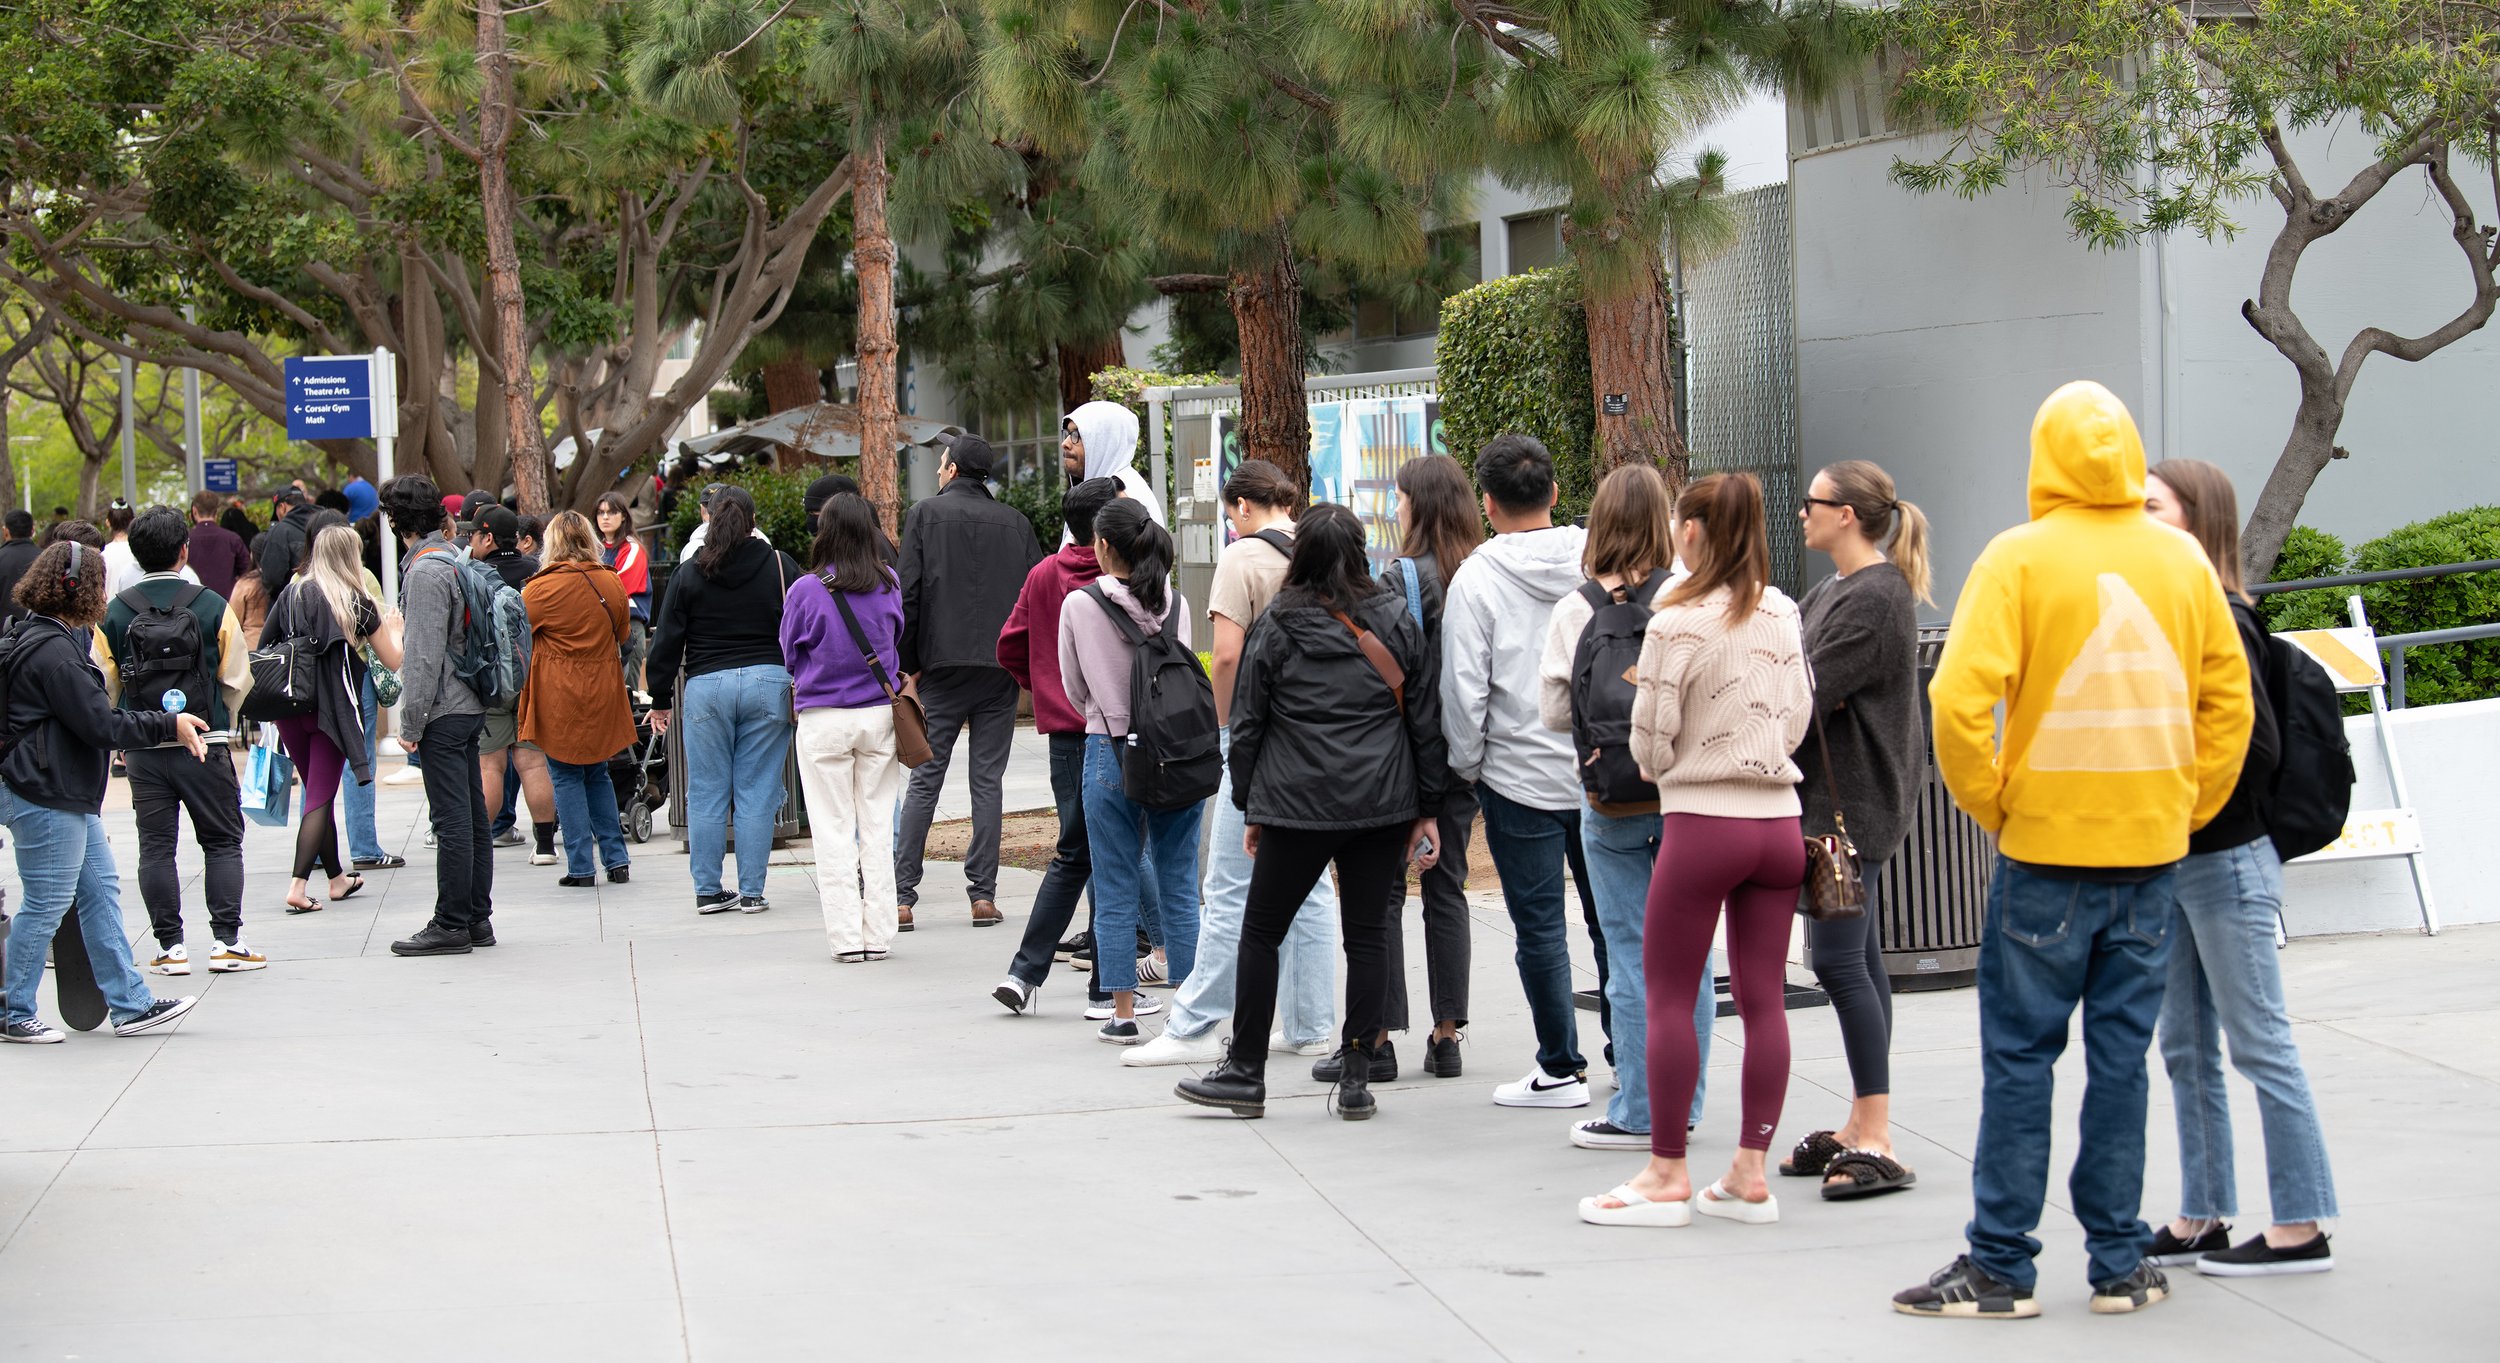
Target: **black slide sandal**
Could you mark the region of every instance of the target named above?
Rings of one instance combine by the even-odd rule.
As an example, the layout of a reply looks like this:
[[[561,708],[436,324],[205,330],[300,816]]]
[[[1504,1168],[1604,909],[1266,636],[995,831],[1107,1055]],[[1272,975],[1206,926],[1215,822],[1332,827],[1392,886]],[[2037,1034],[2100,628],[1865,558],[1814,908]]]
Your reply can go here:
[[[1832,1159],[1824,1171],[1827,1178],[1835,1176],[1849,1178],[1849,1183],[1825,1183],[1822,1189],[1823,1199],[1834,1201],[1860,1199],[1908,1189],[1916,1184],[1916,1175],[1891,1156],[1865,1150],[1846,1150]]]
[[[1824,1175],[1833,1159],[1844,1152],[1833,1131],[1819,1130],[1810,1133],[1798,1143],[1789,1159],[1779,1164],[1779,1173],[1791,1177],[1814,1177]]]

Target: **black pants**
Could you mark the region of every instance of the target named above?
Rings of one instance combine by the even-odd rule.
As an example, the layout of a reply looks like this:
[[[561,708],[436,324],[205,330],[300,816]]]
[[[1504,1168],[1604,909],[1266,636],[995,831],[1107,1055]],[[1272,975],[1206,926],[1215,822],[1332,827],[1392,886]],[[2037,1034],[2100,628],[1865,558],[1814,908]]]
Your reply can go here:
[[[1021,944],[1009,972],[1013,978],[1035,988],[1044,982],[1053,966],[1056,946],[1071,925],[1078,902],[1086,896],[1090,881],[1090,853],[1084,820],[1082,774],[1085,737],[1083,732],[1048,735],[1050,774],[1059,830],[1055,851],[1035,898]],[[1109,996],[1099,988],[1099,954],[1088,982],[1089,999],[1100,1002]]]
[[[1402,879],[1408,823],[1356,830],[1300,830],[1265,826],[1254,862],[1241,935],[1232,1036],[1246,1040],[1230,1052],[1235,1065],[1263,1078],[1278,981],[1278,951],[1303,902],[1332,861],[1336,867],[1346,963],[1346,1004],[1343,1037],[1370,1038],[1382,1028],[1388,985],[1387,923],[1390,892]]]
[[[957,736],[969,727],[971,834],[963,865],[969,900],[995,900],[1002,829],[1003,775],[1011,757],[1019,690],[1011,674],[995,666],[949,666],[927,670],[919,679],[918,693],[926,711],[926,728],[933,759],[909,773],[902,802],[895,853],[897,898],[903,906],[917,906],[927,834],[950,767]]]
[[[1471,793],[1462,787],[1448,794],[1435,834],[1440,859],[1419,878],[1432,1023],[1449,1021],[1465,1027],[1468,1017],[1472,935],[1470,915],[1464,892],[1471,828],[1478,809]],[[1387,927],[1389,979],[1383,1025],[1404,1031],[1413,1025],[1406,978],[1403,925],[1407,890],[1401,875],[1390,890],[1391,909]]]
[[[1828,996],[1841,1031],[1855,1098],[1889,1094],[1889,1045],[1892,1028],[1891,991],[1877,921],[1875,890],[1882,863],[1867,863],[1861,869],[1870,911],[1855,919],[1827,922],[1807,921],[1806,929],[1814,973]]]
[[[472,928],[486,923],[491,914],[493,873],[491,818],[486,806],[478,763],[482,715],[438,716],[426,725],[419,741],[430,822],[436,837],[437,900],[432,921],[447,928]]]
[[[1595,903],[1593,883],[1586,863],[1585,850],[1580,834],[1579,810],[1569,812],[1569,829],[1565,841],[1566,860],[1582,911],[1584,924],[1593,952],[1598,981],[1596,993],[1599,1005],[1601,1028],[1608,1039],[1603,1049],[1604,1060],[1610,1067],[1616,1062],[1612,1034],[1611,1006],[1607,1001],[1607,987],[1610,975],[1609,954]]]
[[[126,762],[139,841],[138,886],[159,946],[170,947],[183,941],[180,876],[175,862],[180,843],[180,815],[187,811],[205,862],[204,894],[216,940],[229,945],[239,941],[244,874],[242,852],[244,820],[239,803],[239,782],[227,747],[216,744],[202,762],[180,748],[135,750],[127,753]]]

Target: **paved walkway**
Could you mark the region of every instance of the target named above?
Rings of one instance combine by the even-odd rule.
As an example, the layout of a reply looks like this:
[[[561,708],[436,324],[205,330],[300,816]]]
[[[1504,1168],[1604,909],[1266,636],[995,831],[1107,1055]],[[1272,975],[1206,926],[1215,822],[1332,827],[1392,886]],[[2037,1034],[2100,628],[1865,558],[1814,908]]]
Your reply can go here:
[[[1830,1205],[1781,1180],[1784,1224],[1644,1232],[1580,1226],[1572,1203],[1632,1172],[1638,1157],[1569,1149],[1566,1114],[1495,1109],[1487,1090],[1524,1068],[1531,1048],[1499,908],[1480,895],[1467,1077],[1401,1080],[1363,1126],[1328,1119],[1318,1088],[1281,1059],[1267,1120],[1208,1116],[1169,1097],[1176,1070],[1125,1070],[1078,1017],[1081,991],[1052,987],[1039,1017],[1010,1018],[985,997],[1012,949],[1034,878],[1008,872],[1009,929],[972,930],[951,868],[933,868],[918,932],[882,967],[835,967],[825,957],[805,867],[776,866],[769,914],[699,918],[673,841],[640,847],[632,886],[565,892],[516,850],[499,860],[499,947],[464,958],[396,960],[386,944],[423,921],[432,883],[413,789],[386,789],[385,822],[415,864],[314,917],[278,916],[287,833],[252,831],[249,939],[274,957],[267,972],[189,980],[206,1001],[174,1034],[0,1051],[0,1359],[811,1360],[911,1356],[1034,1359],[1999,1359],[2489,1359],[2485,1241],[2500,1204],[2486,1177],[2500,1115],[2500,930],[2299,942],[2283,956],[2303,1048],[2322,1098],[2346,1216],[2333,1275],[2228,1283],[2175,1273],[2175,1298],[2140,1319],[2088,1315],[2078,1228],[2051,1207],[2040,1321],[2004,1327],[1900,1319],[1884,1299],[1956,1253],[1978,1105],[1971,994],[1903,996],[1895,1066],[1902,1148],[1922,1187],[1872,1204]],[[1794,1014],[1797,1060],[1781,1142],[1841,1116],[1847,1074],[1828,1013]],[[1698,1168],[1727,1157],[1742,1029],[1724,1022]],[[2155,1080],[2148,1208],[2166,1209],[2177,1187],[2166,1086]],[[2252,1100],[2237,1080],[2241,1196],[2262,1210],[2263,1166]],[[2068,1057],[2058,1168],[2068,1160],[2080,1060]],[[108,815],[126,874],[134,848],[126,815]]]

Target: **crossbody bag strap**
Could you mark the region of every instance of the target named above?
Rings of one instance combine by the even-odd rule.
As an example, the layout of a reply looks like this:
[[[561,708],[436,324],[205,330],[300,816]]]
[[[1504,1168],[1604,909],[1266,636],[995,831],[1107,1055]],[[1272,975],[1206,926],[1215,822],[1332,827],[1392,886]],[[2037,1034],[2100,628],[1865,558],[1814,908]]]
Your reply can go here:
[[[872,647],[845,594],[834,590],[830,582],[820,578],[842,617],[851,637],[875,678],[890,700],[897,698],[897,691],[879,657]]]
[[[1407,675],[1385,643],[1374,633],[1359,626],[1345,611],[1332,612],[1333,617],[1355,635],[1359,649],[1372,668],[1389,687],[1401,713],[1404,709],[1403,690]]]
[[[1836,831],[1851,853],[1855,854],[1854,840],[1847,831],[1834,776],[1832,762],[1825,733],[1826,726],[1822,715],[1818,712],[1812,719],[1811,726],[1814,731],[1828,794],[1831,802]]]

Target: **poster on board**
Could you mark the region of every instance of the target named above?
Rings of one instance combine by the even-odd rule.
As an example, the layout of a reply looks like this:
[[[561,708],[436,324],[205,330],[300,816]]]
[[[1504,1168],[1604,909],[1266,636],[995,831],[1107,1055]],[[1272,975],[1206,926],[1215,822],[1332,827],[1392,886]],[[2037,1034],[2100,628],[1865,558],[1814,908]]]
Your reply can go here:
[[[1448,454],[1437,396],[1416,395],[1390,398],[1351,399],[1313,404],[1308,408],[1311,433],[1310,456],[1312,500],[1346,504],[1363,522],[1375,573],[1395,557],[1400,540],[1396,514],[1395,473],[1407,462],[1426,453]],[[1243,457],[1237,412],[1217,414],[1214,428],[1218,487],[1233,474]],[[1228,523],[1220,535],[1224,544],[1236,537]]]

